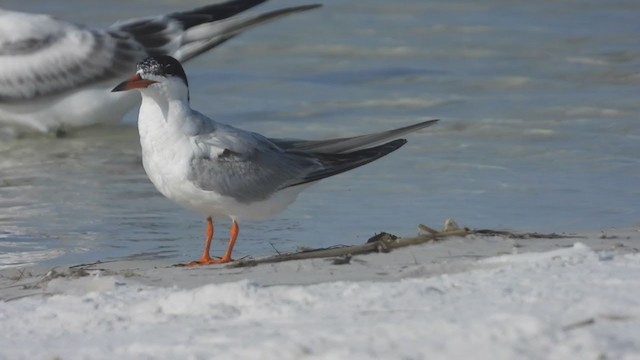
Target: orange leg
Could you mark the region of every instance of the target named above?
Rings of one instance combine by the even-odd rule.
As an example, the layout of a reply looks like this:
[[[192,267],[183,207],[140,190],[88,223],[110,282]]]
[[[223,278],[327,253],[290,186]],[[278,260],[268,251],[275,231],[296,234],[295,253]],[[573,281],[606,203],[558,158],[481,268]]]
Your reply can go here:
[[[206,240],[204,250],[201,258],[199,261],[195,261],[186,265],[190,267],[193,266],[197,266],[211,264],[214,260],[210,257],[210,253],[211,243],[213,238],[214,232],[214,226],[212,218],[208,216],[207,221],[207,227]]]
[[[231,234],[230,240],[229,243],[227,250],[225,254],[220,260],[216,260],[216,263],[228,263],[234,261],[231,257],[233,249],[234,246],[236,241],[239,234],[239,226],[236,220],[233,220],[233,224],[230,232]]]
[[[190,267],[214,264],[228,263],[234,261],[231,257],[234,245],[236,241],[239,234],[239,226],[237,221],[233,220],[233,224],[231,230],[231,236],[227,250],[224,256],[220,259],[212,259],[210,256],[210,247],[213,236],[213,223],[210,217],[207,220],[208,224],[207,233],[207,239],[202,257],[199,261],[195,261],[187,265]]]

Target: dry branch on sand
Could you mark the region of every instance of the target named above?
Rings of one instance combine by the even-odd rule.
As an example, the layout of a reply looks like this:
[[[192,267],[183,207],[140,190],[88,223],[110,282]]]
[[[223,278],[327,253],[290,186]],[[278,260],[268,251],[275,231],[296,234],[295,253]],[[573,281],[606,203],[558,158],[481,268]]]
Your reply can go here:
[[[347,264],[352,256],[373,253],[382,253],[389,252],[395,249],[410,246],[436,241],[449,237],[463,237],[468,235],[495,236],[503,236],[513,238],[557,238],[570,236],[556,234],[524,233],[513,233],[506,231],[482,230],[473,230],[466,228],[461,228],[452,220],[446,219],[443,231],[437,231],[423,224],[418,225],[419,235],[415,237],[403,238],[383,232],[372,237],[364,245],[345,246],[306,250],[290,253],[276,255],[258,259],[238,260],[226,266],[228,268],[234,268],[254,266],[261,264],[282,262],[287,261],[320,258],[338,258],[333,262],[337,264]]]
[[[293,253],[281,254],[259,259],[238,260],[226,266],[232,268],[252,266],[260,264],[281,262],[286,261],[319,258],[326,258],[341,257],[365,254],[376,252],[388,252],[398,248],[430,242],[440,238],[455,236],[465,236],[469,233],[464,229],[439,232],[435,234],[427,234],[409,238],[400,238],[394,235],[383,232],[373,237],[366,243],[362,245],[348,246],[308,250]]]

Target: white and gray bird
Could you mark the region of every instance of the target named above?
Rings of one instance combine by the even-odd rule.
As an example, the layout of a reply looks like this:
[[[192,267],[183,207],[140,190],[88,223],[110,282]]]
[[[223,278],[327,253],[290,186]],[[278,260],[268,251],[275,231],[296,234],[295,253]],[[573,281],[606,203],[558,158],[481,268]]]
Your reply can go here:
[[[286,8],[255,15],[245,16],[237,15],[267,0],[232,0],[186,11],[119,22],[102,31],[62,21],[47,15],[31,14],[0,9],[0,126],[5,132],[48,131],[94,124],[119,122],[126,112],[141,102],[137,93],[114,94],[109,91],[114,83],[124,80],[136,64],[149,56],[170,55],[184,62],[226,41],[252,27],[287,15],[316,8],[321,5],[308,5]]]
[[[178,60],[168,56],[154,56],[138,64],[137,71],[133,77],[115,87],[114,92],[138,89],[143,94],[138,123],[144,168],[150,180],[163,195],[183,206],[207,217],[207,236],[203,256],[191,266],[231,262],[231,255],[239,230],[238,221],[266,219],[283,210],[295,200],[298,194],[311,184],[328,177],[359,167],[395,151],[407,142],[399,136],[433,125],[437,120],[426,121],[398,129],[354,137],[315,141],[310,140],[273,139],[217,122],[190,108],[187,76]],[[220,260],[210,257],[210,246],[213,235],[213,218],[229,216],[232,220],[231,237],[227,251]]]

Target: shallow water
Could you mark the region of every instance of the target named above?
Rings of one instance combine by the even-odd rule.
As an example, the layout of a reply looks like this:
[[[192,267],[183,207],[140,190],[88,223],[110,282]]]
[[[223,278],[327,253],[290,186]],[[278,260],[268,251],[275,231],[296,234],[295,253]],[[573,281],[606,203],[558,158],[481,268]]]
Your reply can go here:
[[[379,230],[410,236],[419,222],[437,226],[448,216],[472,228],[506,228],[525,231],[569,231],[640,225],[640,100],[640,4],[636,1],[455,1],[451,2],[370,0],[366,2],[329,0],[322,9],[285,19],[251,31],[188,64],[193,107],[217,119],[275,137],[323,138],[372,132],[432,118],[443,119],[438,125],[408,137],[409,143],[399,151],[372,164],[308,188],[290,208],[271,221],[243,223],[235,257],[269,254],[298,247],[361,243]],[[186,262],[200,256],[205,220],[164,199],[147,180],[141,165],[133,113],[122,127],[85,129],[65,139],[37,136],[0,144],[0,267],[36,262],[55,264],[126,258],[143,259],[164,257]],[[28,2],[12,0],[2,2],[4,8],[44,12],[80,23],[103,27],[119,19],[192,8],[207,1],[88,1]],[[228,221],[217,225],[214,251],[221,252],[228,236]],[[295,5],[301,2],[273,0],[259,10]]]

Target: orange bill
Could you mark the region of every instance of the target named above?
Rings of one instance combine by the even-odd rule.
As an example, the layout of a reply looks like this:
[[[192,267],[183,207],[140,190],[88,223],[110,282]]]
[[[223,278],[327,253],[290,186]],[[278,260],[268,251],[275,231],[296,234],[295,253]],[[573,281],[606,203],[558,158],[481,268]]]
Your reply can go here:
[[[128,90],[139,89],[145,88],[157,81],[142,79],[138,73],[129,79],[124,81],[111,90],[113,92],[128,91]]]

